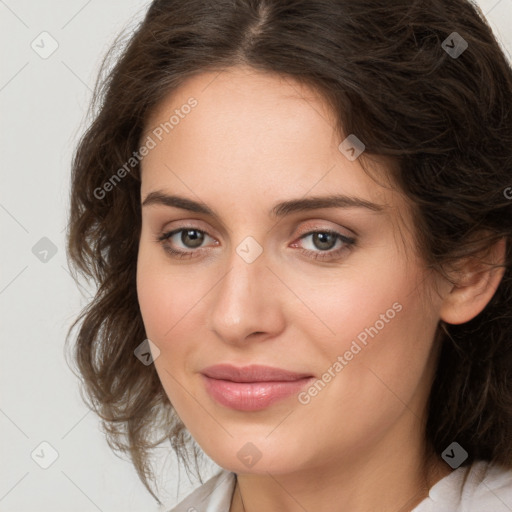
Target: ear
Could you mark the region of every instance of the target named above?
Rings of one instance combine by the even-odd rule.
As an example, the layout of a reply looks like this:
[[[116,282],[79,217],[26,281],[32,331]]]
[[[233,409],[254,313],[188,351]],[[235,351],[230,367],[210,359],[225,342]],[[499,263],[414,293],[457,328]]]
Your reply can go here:
[[[504,267],[494,268],[490,265],[504,265],[506,257],[506,238],[501,238],[492,246],[485,251],[486,259],[481,255],[472,257],[462,261],[457,272],[459,278],[456,285],[452,285],[441,306],[440,316],[443,321],[449,324],[462,324],[472,319],[482,311],[494,295],[500,283],[505,271]]]

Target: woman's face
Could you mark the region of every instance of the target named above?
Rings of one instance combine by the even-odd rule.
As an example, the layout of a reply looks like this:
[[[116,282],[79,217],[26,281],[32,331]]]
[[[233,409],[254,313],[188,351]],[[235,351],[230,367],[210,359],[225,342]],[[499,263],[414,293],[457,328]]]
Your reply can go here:
[[[435,362],[431,352],[440,302],[434,293],[431,302],[425,299],[434,279],[424,272],[412,241],[413,226],[400,194],[379,185],[363,172],[356,151],[338,148],[342,141],[333,129],[333,117],[318,95],[290,79],[264,74],[242,67],[220,72],[196,75],[158,106],[148,123],[142,142],[149,148],[142,164],[142,225],[137,273],[138,295],[146,333],[159,351],[154,363],[166,394],[189,431],[208,455],[220,466],[238,473],[283,473],[367,458],[379,451],[383,454],[419,446],[423,416]],[[248,379],[260,384],[236,383],[204,377],[205,368],[218,364],[271,366],[311,377],[286,383],[262,384],[264,377],[242,372]],[[172,201],[144,200],[155,191],[202,205],[204,212],[171,205]],[[334,207],[321,206],[321,198],[340,194],[378,205],[372,208],[340,202]],[[157,237],[176,230],[175,234],[160,243]],[[305,203],[303,209],[293,206],[319,197],[319,203]],[[290,207],[273,208],[281,202],[292,202]],[[183,251],[182,259],[165,250]]]

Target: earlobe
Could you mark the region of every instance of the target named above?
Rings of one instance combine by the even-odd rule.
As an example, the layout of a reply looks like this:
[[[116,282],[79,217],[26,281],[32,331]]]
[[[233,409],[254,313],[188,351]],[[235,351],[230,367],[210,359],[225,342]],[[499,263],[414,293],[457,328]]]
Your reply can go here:
[[[506,258],[506,239],[501,237],[486,253],[488,257],[470,258],[464,263],[457,273],[460,277],[445,297],[440,310],[440,319],[449,324],[461,324],[469,321],[478,315],[484,309],[495,293],[506,270],[503,266],[493,268],[493,265],[504,265]]]

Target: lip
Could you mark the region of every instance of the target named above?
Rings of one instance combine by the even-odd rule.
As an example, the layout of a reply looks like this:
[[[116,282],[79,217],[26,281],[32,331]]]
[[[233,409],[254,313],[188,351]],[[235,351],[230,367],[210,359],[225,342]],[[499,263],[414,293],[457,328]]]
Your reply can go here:
[[[288,381],[295,381],[307,377],[312,377],[313,375],[309,373],[299,373],[275,367],[259,365],[252,365],[241,367],[237,367],[230,364],[217,364],[203,369],[202,374],[208,377],[215,379],[227,380],[235,382],[265,382]]]
[[[201,375],[206,389],[212,398],[222,405],[234,409],[242,411],[253,411],[265,409],[275,402],[286,398],[297,393],[315,378],[310,374],[294,372],[279,368],[257,365],[238,367],[227,364],[219,364],[203,369]]]

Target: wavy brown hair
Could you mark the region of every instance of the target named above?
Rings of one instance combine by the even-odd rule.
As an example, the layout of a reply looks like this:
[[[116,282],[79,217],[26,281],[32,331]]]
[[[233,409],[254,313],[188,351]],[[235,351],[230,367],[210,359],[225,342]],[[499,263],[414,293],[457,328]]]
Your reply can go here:
[[[104,60],[91,105],[94,118],[79,143],[73,158],[67,250],[71,269],[97,284],[97,293],[68,330],[79,325],[73,356],[89,406],[100,416],[111,448],[128,454],[148,491],[161,503],[147,482],[154,477],[149,460],[152,449],[167,439],[187,467],[188,447],[194,444],[165,393],[153,365],[145,366],[134,355],[134,351],[146,337],[136,292],[136,266],[141,223],[140,196],[140,165],[136,164],[112,188],[105,185],[139,148],[149,115],[166,96],[195,74],[243,64],[261,71],[287,76],[318,90],[335,114],[340,133],[354,133],[367,146],[361,161],[376,154],[389,159],[393,186],[413,204],[414,238],[426,267],[449,278],[446,267],[464,257],[478,257],[502,237],[506,239],[505,273],[496,292],[483,311],[466,324],[450,325],[440,321],[436,337],[440,344],[438,366],[430,396],[425,436],[428,446],[439,454],[454,440],[470,454],[464,465],[480,459],[499,462],[512,469],[512,175],[512,69],[479,7],[465,0],[156,0],[127,42],[116,42]],[[444,41],[454,48],[453,31],[466,40],[468,47],[458,56],[449,55]],[[193,446],[196,465],[199,449]]]

